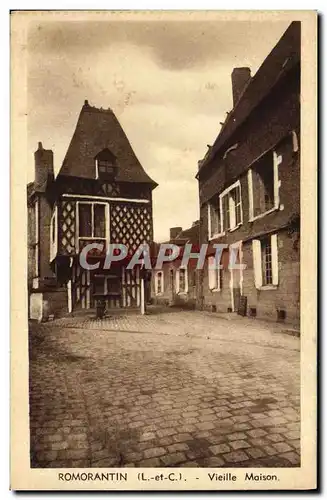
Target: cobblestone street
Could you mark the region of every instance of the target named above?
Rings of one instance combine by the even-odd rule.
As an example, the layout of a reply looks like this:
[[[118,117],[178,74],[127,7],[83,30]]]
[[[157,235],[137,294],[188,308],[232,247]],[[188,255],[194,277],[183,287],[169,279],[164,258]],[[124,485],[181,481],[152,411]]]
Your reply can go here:
[[[198,311],[160,311],[150,314],[143,317],[134,314],[118,316],[100,321],[88,317],[64,318],[40,325],[32,324],[30,332],[30,385],[31,463],[32,467],[241,467],[292,467],[300,465],[300,338],[288,335],[272,325],[244,318],[226,317]]]

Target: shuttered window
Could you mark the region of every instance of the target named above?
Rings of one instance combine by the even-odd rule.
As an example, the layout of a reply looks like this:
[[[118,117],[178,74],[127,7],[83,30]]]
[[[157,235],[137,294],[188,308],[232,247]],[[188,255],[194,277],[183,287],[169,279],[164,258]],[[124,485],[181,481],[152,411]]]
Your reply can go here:
[[[253,260],[254,276],[255,285],[257,289],[270,285],[277,286],[278,284],[278,252],[277,233],[260,239],[256,239],[252,241]]]
[[[239,181],[231,187],[220,195],[222,210],[223,219],[222,222],[223,230],[231,230],[242,224],[242,210],[241,191],[241,187]]]
[[[222,289],[223,273],[223,269],[217,268],[216,262],[215,261],[215,257],[211,256],[208,259],[208,277],[209,289],[212,290],[220,291]]]

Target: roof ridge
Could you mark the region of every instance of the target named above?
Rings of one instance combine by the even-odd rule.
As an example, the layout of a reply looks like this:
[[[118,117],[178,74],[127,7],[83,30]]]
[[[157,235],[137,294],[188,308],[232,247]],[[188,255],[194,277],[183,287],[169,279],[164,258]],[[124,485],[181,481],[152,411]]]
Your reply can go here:
[[[114,114],[114,113],[111,107],[105,108],[101,108],[103,107],[97,108],[96,106],[92,106],[90,105],[88,100],[86,99],[84,102],[84,104],[81,111],[95,112],[104,113],[110,113]]]

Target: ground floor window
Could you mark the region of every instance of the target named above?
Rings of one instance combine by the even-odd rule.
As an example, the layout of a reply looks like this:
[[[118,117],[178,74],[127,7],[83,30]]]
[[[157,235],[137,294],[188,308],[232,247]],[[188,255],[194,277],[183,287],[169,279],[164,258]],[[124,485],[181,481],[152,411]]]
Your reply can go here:
[[[187,293],[188,289],[188,282],[187,269],[185,268],[179,268],[176,272],[176,292],[179,293]]]
[[[253,253],[253,258],[254,276],[256,288],[259,288],[272,285],[273,286],[278,286],[278,256],[277,233],[272,235],[268,235],[259,239],[255,239],[252,243]]]
[[[155,276],[155,291],[156,295],[159,295],[163,293],[164,291],[164,276],[163,271],[158,271]]]
[[[223,283],[223,269],[221,268],[217,268],[217,265],[214,256],[210,256],[208,259],[208,275],[209,289],[213,291],[219,291],[222,289]]]

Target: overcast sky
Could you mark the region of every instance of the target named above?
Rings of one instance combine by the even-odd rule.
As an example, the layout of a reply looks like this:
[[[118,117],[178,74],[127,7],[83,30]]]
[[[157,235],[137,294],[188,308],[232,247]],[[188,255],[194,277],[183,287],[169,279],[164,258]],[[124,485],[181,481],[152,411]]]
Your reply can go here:
[[[33,155],[38,141],[42,141],[44,147],[54,151],[55,173],[59,169],[76,125],[78,116],[85,99],[93,106],[113,109],[126,133],[137,156],[146,171],[159,185],[153,193],[155,240],[160,241],[167,239],[171,226],[189,227],[198,217],[198,191],[196,178],[197,161],[203,157],[209,144],[213,143],[232,104],[231,82],[230,77],[233,67],[250,66],[253,75],[289,25],[289,21],[249,22],[242,21],[224,22],[137,21],[133,22],[109,21],[97,22],[49,21],[31,23],[28,38],[28,137],[30,165],[28,180],[33,180],[34,172]]]

